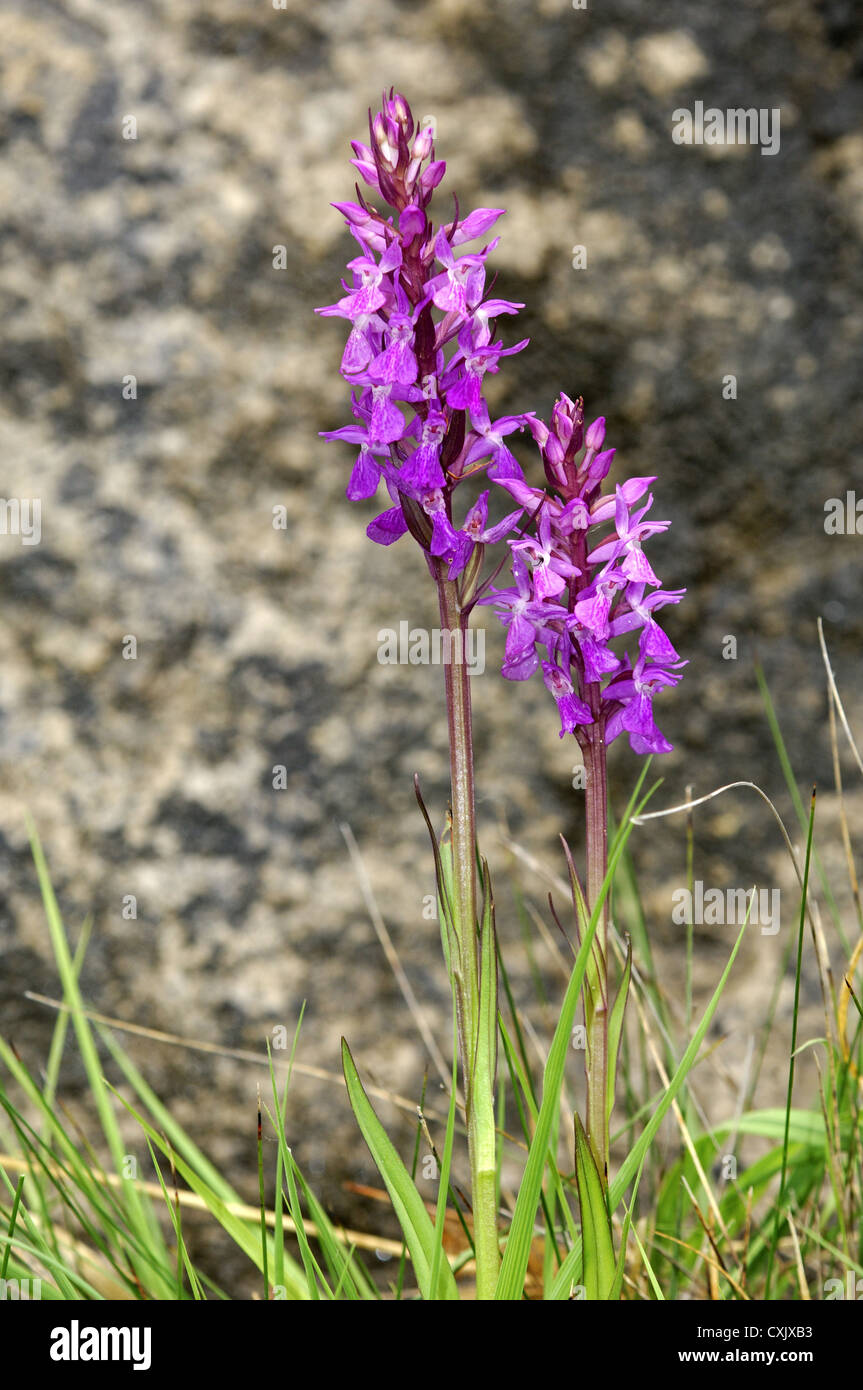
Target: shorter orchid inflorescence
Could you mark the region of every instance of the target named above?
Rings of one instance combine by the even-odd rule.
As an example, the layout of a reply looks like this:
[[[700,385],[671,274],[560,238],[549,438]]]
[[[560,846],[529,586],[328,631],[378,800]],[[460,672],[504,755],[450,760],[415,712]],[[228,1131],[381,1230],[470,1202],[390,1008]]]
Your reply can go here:
[[[584,740],[588,726],[600,725],[606,746],[625,730],[635,753],[665,753],[673,748],[653,721],[652,698],[661,688],[678,683],[683,662],[654,616],[655,609],[681,600],[685,590],[664,591],[641,547],[647,536],[666,530],[670,522],[645,520],[653,500],[651,495],[638,507],[655,478],[635,476],[604,495],[601,490],[616,451],[605,448],[605,420],[600,417],[585,430],[582,403],[561,394],[553,409],[550,426],[532,416],[525,421],[540,448],[549,490],[531,487],[518,477],[498,480],[535,524],[533,534],[510,540],[515,587],[488,591],[477,602],[494,605],[507,629],[503,675],[522,681],[539,669],[559,708],[562,736],[569,731]],[[639,630],[637,659],[616,655],[610,644],[613,638]]]

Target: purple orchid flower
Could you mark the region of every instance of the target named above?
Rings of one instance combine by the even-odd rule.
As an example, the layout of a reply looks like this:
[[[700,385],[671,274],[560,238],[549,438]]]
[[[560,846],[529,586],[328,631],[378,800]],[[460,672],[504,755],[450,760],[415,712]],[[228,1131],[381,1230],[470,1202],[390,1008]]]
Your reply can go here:
[[[572,682],[557,664],[547,661],[541,661],[544,683],[555,698],[561,718],[561,729],[558,736],[562,737],[569,732],[574,732],[577,726],[594,723],[594,717],[589,707],[575,694]]]
[[[560,640],[559,635],[550,625],[553,621],[566,619],[567,609],[563,606],[537,600],[534,595],[530,571],[516,552],[513,556],[512,569],[516,584],[514,589],[499,590],[493,589],[478,599],[479,604],[493,604],[499,610],[498,615],[507,629],[503,674],[510,679],[526,679],[538,668],[539,660],[534,648],[538,642],[554,648]]]
[[[500,241],[497,237],[479,253],[468,253],[457,259],[453,256],[452,248],[442,228],[434,243],[435,257],[444,267],[444,271],[430,280],[428,286],[434,305],[440,309],[457,314],[465,318],[481,300],[485,281],[485,259]]]
[[[509,513],[499,522],[491,527],[487,527],[489,490],[481,494],[474,506],[468,511],[462,528],[457,532],[443,511],[435,513],[431,553],[449,561],[448,578],[452,580],[461,574],[477,546],[497,543],[509,534],[522,514],[522,507]]]
[[[471,415],[472,432],[474,439],[464,459],[464,470],[468,471],[481,460],[490,457],[488,476],[496,482],[504,482],[510,479],[523,480],[523,472],[515,456],[504,442],[504,438],[524,428],[529,419],[526,415],[504,416],[491,423],[486,402],[481,400],[479,408]]]
[[[645,662],[640,656],[632,673],[624,673],[610,682],[604,693],[606,699],[620,701],[620,707],[612,712],[606,723],[606,744],[610,743],[623,731],[629,732],[631,749],[638,754],[672,752],[672,746],[657,727],[653,716],[652,699],[659,689],[676,684],[682,678],[679,674]],[[687,664],[679,661],[678,666]]]
[[[658,585],[660,582],[643,553],[642,542],[647,537],[667,529],[671,522],[643,522],[642,518],[652,505],[652,495],[638,512],[631,514],[623,488],[617,488],[615,510],[616,536],[597,547],[587,558],[590,564],[604,564],[610,561],[620,561],[620,570],[631,582]]]
[[[492,419],[485,395],[487,379],[529,344],[527,338],[508,346],[496,338],[496,319],[517,314],[524,305],[486,294],[486,266],[499,241],[496,236],[475,251],[460,249],[490,233],[504,209],[479,208],[434,227],[429,208],[446,166],[435,158],[432,130],[416,127],[404,97],[392,91],[369,121],[369,142],[353,142],[353,163],[364,181],[387,208],[381,213],[363,199],[335,204],[362,251],[347,263],[350,276],[342,298],[318,312],[350,323],[340,371],[351,386],[355,423],[323,434],[358,447],[346,492],[351,500],[368,501],[385,481],[392,505],[368,524],[367,533],[378,544],[389,545],[408,531],[422,545],[432,573],[466,586],[470,601],[493,605],[506,629],[503,674],[521,681],[540,669],[558,704],[563,729],[583,742],[605,727],[609,741],[625,730],[638,751],[666,751],[670,746],[651,720],[654,694],[679,680],[680,656],[655,615],[660,607],[680,601],[683,591],[664,591],[642,546],[670,523],[651,519],[653,476],[632,476],[605,493],[601,491],[615,458],[604,416],[586,422],[582,400],[560,393],[547,423],[531,412]],[[461,527],[453,521],[453,492],[480,470],[507,491],[517,509],[489,527],[487,490],[468,508]],[[477,576],[484,548],[508,538],[512,556],[514,587],[486,589]],[[527,429],[540,451],[547,486],[530,486],[510,445],[510,436]],[[636,665],[611,646],[637,633]]]

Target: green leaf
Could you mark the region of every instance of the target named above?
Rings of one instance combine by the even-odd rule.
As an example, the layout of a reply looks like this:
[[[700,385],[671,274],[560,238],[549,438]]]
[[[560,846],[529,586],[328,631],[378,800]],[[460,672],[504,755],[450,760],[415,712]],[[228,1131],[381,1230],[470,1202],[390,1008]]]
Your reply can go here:
[[[643,1158],[635,1179],[629,1205],[624,1204],[625,1214],[613,1285],[608,1300],[619,1301],[621,1294],[625,1269],[628,1237],[632,1224],[632,1213],[634,1209],[639,1188],[644,1164]]]
[[[453,1057],[449,1105],[444,1147],[439,1183],[438,1197],[435,1222],[435,1236],[430,1287],[439,1287],[440,1266],[445,1257],[443,1243],[448,1195],[450,1190],[450,1173],[455,1127],[456,1105],[458,1086],[458,1064],[457,1041],[454,1018],[453,1027]]]
[[[726,984],[744,936],[749,916],[748,912],[730,955],[729,959],[704,1015],[660,1102],[640,1137],[629,1153],[610,1188],[609,1199],[609,1211],[614,1211],[639,1168],[643,1157],[653,1140],[663,1119],[693,1066]],[[580,1243],[570,1251],[557,1274],[551,1293],[551,1299],[564,1300],[568,1298],[570,1285],[581,1257]]]
[[[786,1112],[784,1108],[773,1108],[747,1113],[713,1128],[710,1132],[717,1138],[722,1138],[733,1132],[756,1135],[773,1140],[783,1140],[786,1123]],[[826,1139],[823,1116],[820,1112],[792,1109],[789,1113],[789,1141],[824,1150]]]
[[[448,973],[452,975],[454,962],[460,962],[461,942],[457,917],[454,906],[456,900],[454,884],[452,846],[445,836],[437,837],[419,787],[419,779],[416,774],[414,778],[415,795],[429,834],[434,858],[438,898],[438,910],[443,951]]]
[[[594,1154],[580,1117],[575,1114],[575,1143],[576,1173],[582,1224],[583,1266],[582,1276],[587,1301],[608,1301],[615,1281],[616,1266],[611,1225],[602,1180]]]
[[[436,1239],[434,1226],[421,1198],[400,1157],[385,1131],[365,1093],[347,1043],[342,1039],[343,1068],[350,1101],[363,1136],[386,1186],[403,1231],[423,1299],[441,1298],[448,1300],[458,1300],[458,1291],[448,1259],[442,1260],[436,1289],[432,1290],[431,1281]]]
[[[482,918],[479,1013],[475,1072],[485,1073],[489,1077],[493,1077],[496,1071],[497,1051],[497,955],[495,933],[495,918],[493,892],[487,862],[482,859],[483,913]],[[494,1087],[490,1083],[489,1092]]]
[[[649,1258],[640,1239],[636,1228],[632,1226],[632,1232],[640,1255],[657,1301],[666,1301],[665,1296],[659,1283]]]
[[[609,1019],[608,1032],[608,1074],[607,1113],[610,1119],[614,1106],[617,1067],[624,1015],[629,990],[632,962],[632,945],[630,940],[627,947],[627,954],[623,976]]]

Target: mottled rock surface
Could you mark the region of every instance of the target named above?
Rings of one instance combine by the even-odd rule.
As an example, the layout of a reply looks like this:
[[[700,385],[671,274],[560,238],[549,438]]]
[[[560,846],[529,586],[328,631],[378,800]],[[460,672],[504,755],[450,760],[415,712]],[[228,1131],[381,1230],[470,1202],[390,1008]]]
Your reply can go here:
[[[430,864],[410,780],[417,770],[438,819],[445,808],[447,764],[439,669],[379,665],[378,629],[437,621],[424,566],[408,541],[383,552],[363,537],[373,507],[344,501],[349,452],[316,437],[349,419],[338,375],[342,327],[311,312],[334,298],[350,243],[329,201],[351,196],[348,138],[362,137],[366,108],[392,83],[433,120],[462,205],[506,205],[495,262],[502,294],[528,303],[520,322],[533,344],[495,379],[495,404],[546,413],[561,387],[607,418],[623,469],[658,475],[656,512],[675,524],[651,551],[667,585],[691,590],[668,627],[691,667],[659,719],[677,748],[663,763],[658,806],[739,778],[757,780],[791,812],[752,674],[756,648],[773,689],[800,784],[833,787],[825,695],[814,621],[823,614],[840,687],[860,731],[861,537],[825,535],[824,500],[862,486],[863,392],[863,27],[852,0],[644,4],[617,0],[575,11],[568,0],[304,3],[263,0],[6,0],[0,7],[0,304],[0,497],[41,499],[41,543],[0,534],[0,859],[7,888],[0,926],[2,1031],[38,1066],[52,1020],[22,992],[58,990],[26,840],[25,807],[34,815],[71,930],[92,912],[95,929],[83,980],[94,1006],[139,1024],[231,1047],[254,1047],[307,1004],[300,1058],[336,1073],[342,1032],[369,1074],[412,1097],[421,1085],[424,1052],[367,920],[338,825],[352,825],[405,967],[433,1019],[446,1020],[448,997],[434,925],[422,917]],[[488,672],[474,681],[483,842],[497,870],[500,917],[521,999],[532,997],[497,828],[501,822],[554,872],[559,830],[580,843],[582,808],[545,692],[499,681],[500,632],[488,616]],[[699,876],[719,885],[781,884],[787,893],[779,938],[754,937],[720,1019],[730,1080],[735,1080],[797,909],[776,829],[762,803],[742,791],[708,804],[696,821]],[[250,1195],[254,1190],[254,1067],[133,1039],[133,1056],[194,1134]],[[338,1184],[372,1177],[340,1088],[297,1077],[291,1119],[294,1152],[341,1213],[362,1221]],[[680,998],[684,933],[670,922],[671,892],[684,881],[681,819],[638,830],[632,843],[662,975]],[[705,106],[781,109],[781,149],[674,144],[673,110]],[[730,930],[696,931],[697,999],[715,982]],[[612,761],[618,806],[632,785],[636,759],[621,747]],[[735,1105],[734,1085],[704,1085],[717,1117]],[[825,853],[838,844],[836,804],[825,799]],[[542,882],[521,870],[522,885],[541,906]],[[726,636],[738,638],[737,661],[722,659]],[[273,766],[287,769],[287,789],[272,789]],[[573,247],[586,247],[587,269],[573,269]],[[773,1102],[770,1065],[758,1099]],[[817,1026],[817,981],[806,983]]]

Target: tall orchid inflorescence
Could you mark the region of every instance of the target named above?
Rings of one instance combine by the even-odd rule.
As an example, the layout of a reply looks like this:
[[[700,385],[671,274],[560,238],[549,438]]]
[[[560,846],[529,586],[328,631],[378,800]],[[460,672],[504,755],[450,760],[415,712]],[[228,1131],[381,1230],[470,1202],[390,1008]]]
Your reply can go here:
[[[458,525],[453,518],[452,494],[464,478],[485,468],[494,482],[523,476],[505,438],[524,426],[528,416],[507,416],[492,421],[483,393],[484,376],[498,372],[500,359],[522,351],[528,339],[506,348],[495,336],[496,320],[525,306],[486,294],[485,262],[498,243],[497,237],[477,251],[455,256],[456,249],[485,235],[505,210],[481,207],[462,219],[456,202],[454,217],[435,232],[427,210],[446,166],[435,158],[431,126],[416,130],[406,99],[392,92],[370,124],[371,145],[353,142],[354,164],[367,184],[397,215],[384,216],[357,190],[358,202],[336,203],[362,252],[347,264],[353,279],[343,298],[316,312],[347,318],[352,323],[340,368],[351,387],[355,424],[323,434],[359,446],[346,494],[352,501],[374,497],[382,478],[394,504],[371,522],[367,535],[379,544],[389,545],[409,530],[430,558],[446,561],[448,580],[467,574],[459,589],[465,598],[481,566],[484,545],[504,538],[521,515],[521,506],[493,527],[488,526],[488,492],[483,493]]]
[[[484,394],[484,378],[528,345],[526,339],[507,347],[496,337],[497,318],[516,315],[524,305],[496,297],[486,286],[486,262],[499,240],[456,255],[458,249],[484,237],[505,210],[481,207],[462,218],[456,199],[451,219],[434,228],[428,209],[446,168],[435,156],[432,129],[416,129],[407,100],[391,91],[376,116],[369,112],[370,144],[353,143],[353,164],[372,193],[336,205],[359,246],[340,300],[317,311],[350,323],[340,371],[350,386],[353,423],[323,436],[358,446],[346,493],[351,500],[371,499],[384,482],[391,504],[366,528],[372,541],[387,546],[408,532],[419,542],[436,585],[443,627],[464,633],[475,604],[494,605],[506,627],[504,677],[523,681],[539,670],[560,711],[561,736],[571,732],[581,745],[585,766],[586,879],[584,887],[569,855],[577,929],[586,953],[582,988],[587,1036],[587,1128],[576,1133],[577,1165],[588,1161],[607,1184],[609,1115],[613,1099],[615,1057],[609,1057],[608,929],[607,745],[625,731],[636,754],[666,753],[672,747],[654,723],[654,694],[678,682],[683,664],[655,617],[657,609],[680,600],[684,591],[663,590],[641,546],[670,523],[648,520],[651,477],[634,477],[602,493],[616,451],[605,448],[605,419],[585,427],[582,401],[560,394],[548,425],[531,412],[492,419]],[[451,836],[435,844],[438,890],[454,994],[469,1146],[478,1297],[493,1297],[500,1263],[496,1201],[497,1158],[494,1101],[496,992],[494,910],[487,866],[477,858],[470,689],[463,662],[445,664],[452,790]],[[482,472],[517,505],[498,522],[489,524],[489,488],[457,514],[453,495],[466,479]],[[540,449],[546,486],[530,486],[506,440],[526,429]],[[514,586],[491,588],[503,562],[481,582],[485,548],[506,539],[510,547]],[[617,639],[638,632],[637,650],[621,655]],[[523,1258],[522,1243],[510,1241],[503,1263]]]

